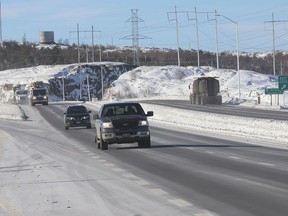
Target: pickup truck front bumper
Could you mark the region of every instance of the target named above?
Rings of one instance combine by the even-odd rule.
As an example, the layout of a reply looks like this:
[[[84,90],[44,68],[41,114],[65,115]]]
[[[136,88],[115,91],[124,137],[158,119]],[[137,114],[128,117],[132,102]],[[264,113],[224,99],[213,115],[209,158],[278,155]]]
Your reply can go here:
[[[102,137],[103,141],[109,143],[107,144],[118,143],[129,143],[138,142],[146,139],[150,137],[150,131],[148,130],[145,130],[141,131],[130,131],[112,132],[108,132],[102,133]]]

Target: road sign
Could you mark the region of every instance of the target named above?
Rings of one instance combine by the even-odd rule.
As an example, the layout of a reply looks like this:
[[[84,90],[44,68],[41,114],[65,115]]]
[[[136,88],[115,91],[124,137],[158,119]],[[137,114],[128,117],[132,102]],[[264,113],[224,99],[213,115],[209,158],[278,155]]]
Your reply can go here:
[[[278,88],[283,92],[284,90],[288,90],[288,76],[279,76],[278,79]]]
[[[281,94],[284,92],[280,89],[276,88],[269,88],[271,89],[267,88],[269,89],[265,89],[265,94],[272,94],[270,95],[275,94]]]

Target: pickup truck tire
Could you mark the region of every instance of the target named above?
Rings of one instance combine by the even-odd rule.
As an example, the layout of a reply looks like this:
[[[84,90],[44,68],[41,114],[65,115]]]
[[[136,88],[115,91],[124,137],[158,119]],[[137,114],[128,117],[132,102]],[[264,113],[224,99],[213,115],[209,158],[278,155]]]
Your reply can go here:
[[[146,139],[138,142],[138,147],[141,148],[150,148],[151,146],[151,141],[150,137]]]
[[[101,135],[100,140],[100,149],[103,150],[108,150],[108,143],[107,143],[104,141],[103,140]]]
[[[69,130],[69,127],[67,126],[65,126],[65,130]]]
[[[91,129],[91,124],[89,124],[85,127],[88,129]]]

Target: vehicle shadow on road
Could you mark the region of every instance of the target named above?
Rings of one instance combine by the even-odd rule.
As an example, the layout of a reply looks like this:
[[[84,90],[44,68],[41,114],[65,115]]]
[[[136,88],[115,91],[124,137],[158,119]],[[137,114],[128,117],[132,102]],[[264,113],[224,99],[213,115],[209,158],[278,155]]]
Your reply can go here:
[[[111,149],[118,150],[137,149],[143,150],[144,149],[152,149],[171,148],[261,148],[264,146],[248,145],[240,145],[218,144],[155,144],[153,145],[152,143],[151,148],[140,148],[137,146],[125,146],[121,147],[118,146],[113,148],[112,146]]]

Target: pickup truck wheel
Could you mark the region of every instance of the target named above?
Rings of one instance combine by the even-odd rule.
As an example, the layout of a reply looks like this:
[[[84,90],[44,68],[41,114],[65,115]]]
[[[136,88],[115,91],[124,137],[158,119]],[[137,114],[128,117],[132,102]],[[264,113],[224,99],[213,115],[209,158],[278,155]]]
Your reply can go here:
[[[150,148],[151,146],[151,141],[150,137],[148,138],[138,142],[138,147],[141,148]]]
[[[65,126],[65,130],[69,130],[69,127],[67,126]]]
[[[108,150],[108,143],[107,143],[104,141],[103,140],[101,135],[100,140],[100,146],[101,150]]]

